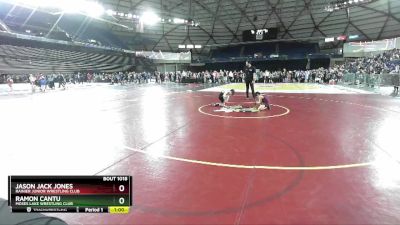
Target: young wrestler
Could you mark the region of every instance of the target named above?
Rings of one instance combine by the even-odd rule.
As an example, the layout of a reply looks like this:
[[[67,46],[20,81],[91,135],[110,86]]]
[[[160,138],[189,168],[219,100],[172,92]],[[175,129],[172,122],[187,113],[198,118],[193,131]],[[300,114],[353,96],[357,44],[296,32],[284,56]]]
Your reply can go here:
[[[271,108],[268,100],[266,96],[265,96],[259,92],[257,92],[255,93],[256,97],[255,99],[256,101],[256,108],[260,111],[267,109],[270,110]]]
[[[219,93],[218,99],[219,99],[221,103],[216,103],[212,105],[217,106],[221,106],[225,107],[227,105],[225,105],[229,100],[230,96],[233,96],[235,94],[235,90],[233,89],[229,90],[231,91],[223,91]]]

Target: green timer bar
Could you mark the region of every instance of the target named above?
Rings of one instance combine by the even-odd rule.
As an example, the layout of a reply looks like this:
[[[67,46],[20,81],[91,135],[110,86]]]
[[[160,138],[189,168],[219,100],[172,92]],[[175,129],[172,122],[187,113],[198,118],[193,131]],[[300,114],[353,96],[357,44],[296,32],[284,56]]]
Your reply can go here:
[[[132,205],[132,181],[131,176],[66,176],[62,177],[58,176],[9,176],[9,206],[11,206],[13,212],[93,212],[102,213],[112,211],[116,213],[124,213],[128,207]]]

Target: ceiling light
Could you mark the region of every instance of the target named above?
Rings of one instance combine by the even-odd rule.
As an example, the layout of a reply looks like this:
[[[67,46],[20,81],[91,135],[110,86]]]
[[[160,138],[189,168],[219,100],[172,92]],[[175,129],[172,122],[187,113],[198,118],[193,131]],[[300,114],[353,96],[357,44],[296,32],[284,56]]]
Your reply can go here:
[[[178,24],[182,24],[186,21],[184,19],[176,18],[174,18],[173,21],[173,23]]]
[[[58,2],[58,7],[62,9],[64,13],[78,13],[84,11],[86,8],[86,2],[81,3],[77,0],[73,0],[69,1],[62,1]]]
[[[145,12],[141,17],[141,21],[145,24],[149,25],[153,25],[157,23],[158,22],[160,22],[160,17],[158,17],[155,13],[151,12]]]
[[[326,6],[325,4],[324,10],[329,12],[346,9],[350,7],[375,2],[380,0],[331,0]]]
[[[350,35],[349,38],[349,39],[353,40],[351,39],[355,39],[359,38],[359,35]]]
[[[116,14],[116,12],[110,9],[108,9],[107,11],[106,9],[106,14],[110,16],[114,15],[115,12]]]
[[[25,6],[37,8],[41,8],[58,9],[65,13],[78,13],[93,17],[98,17],[106,12],[102,5],[97,2],[93,0],[92,1],[88,0],[13,0],[14,3],[19,6]],[[107,15],[112,15],[113,11],[111,10],[107,10]]]
[[[334,42],[335,40],[335,38],[333,37],[329,37],[331,38],[325,38],[325,42],[327,43],[330,42]]]
[[[104,14],[104,10],[103,6],[95,2],[85,2],[83,8],[84,6],[84,10],[83,10],[88,16],[92,17],[97,18]]]

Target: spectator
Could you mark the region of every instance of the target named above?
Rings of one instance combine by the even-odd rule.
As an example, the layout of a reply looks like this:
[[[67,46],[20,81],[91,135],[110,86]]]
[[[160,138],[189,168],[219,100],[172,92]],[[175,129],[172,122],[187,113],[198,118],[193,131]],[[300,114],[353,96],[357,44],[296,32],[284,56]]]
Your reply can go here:
[[[47,81],[45,77],[46,76],[41,75],[39,80],[40,88],[41,92],[45,92],[46,91]]]
[[[8,76],[7,81],[7,83],[9,87],[9,91],[12,92],[13,90],[13,85],[14,81],[12,77],[10,76]]]

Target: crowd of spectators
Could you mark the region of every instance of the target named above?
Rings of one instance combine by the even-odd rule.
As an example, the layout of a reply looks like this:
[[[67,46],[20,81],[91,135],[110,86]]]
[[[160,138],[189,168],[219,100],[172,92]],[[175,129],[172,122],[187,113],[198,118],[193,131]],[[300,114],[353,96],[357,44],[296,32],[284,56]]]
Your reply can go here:
[[[149,83],[152,79],[157,83],[169,82],[184,83],[189,82],[212,83],[224,84],[225,83],[240,83],[244,81],[245,74],[242,70],[236,71],[220,70],[195,72],[183,71],[161,73],[157,71],[153,72],[134,72],[104,73],[51,74],[45,75],[41,74],[16,76],[6,75],[0,75],[0,83],[8,83],[12,90],[12,83],[19,83],[26,82],[32,84],[32,91],[35,87],[39,87],[41,91],[46,91],[46,89],[55,89],[58,82],[58,88],[65,88],[65,85],[98,82],[103,82],[113,84],[123,84],[134,83],[138,84],[145,83]],[[290,82],[309,83],[336,83],[342,80],[343,76],[349,73],[362,75],[363,74],[400,74],[400,64],[395,62],[400,62],[400,50],[396,49],[368,57],[353,59],[347,59],[343,64],[333,66],[329,69],[323,68],[308,70],[297,70],[289,71],[285,69],[274,71],[266,71],[257,70],[255,77],[255,82],[270,83]]]
[[[334,73],[330,73],[330,69],[318,68],[320,69],[308,70],[297,70],[289,71],[285,69],[277,71],[267,71],[269,70],[262,71],[258,70],[255,75],[255,82],[262,83],[269,83],[292,82],[298,82],[302,83],[307,82],[328,82],[335,77],[333,77]],[[182,73],[178,73],[178,77],[181,77],[182,80],[193,79],[197,80],[204,83],[217,83],[221,84],[226,83],[239,83],[244,82],[244,74],[243,70],[237,71],[236,70],[232,71],[225,70],[213,71],[207,71],[198,72],[184,71]]]
[[[33,92],[39,91],[44,92],[59,88],[65,89],[67,86],[76,85],[87,83],[108,83],[111,85],[140,84],[152,82],[159,83],[169,82],[182,83],[200,83],[215,84],[238,83],[244,82],[245,75],[243,71],[230,71],[224,70],[195,72],[185,71],[181,71],[164,73],[157,72],[144,72],[138,73],[134,72],[104,73],[89,73],[85,74],[81,73],[71,74],[33,74],[21,76],[16,76],[4,75],[0,76],[0,83],[7,83],[11,92],[13,89],[13,83],[30,83]],[[342,73],[332,70],[321,68],[320,69],[310,70],[303,71],[303,70],[288,71],[284,69],[281,71],[258,71],[255,75],[255,82],[262,83],[270,83],[293,82],[305,83],[308,82],[327,83],[341,78]]]
[[[41,74],[17,75],[0,75],[0,83],[7,83],[11,90],[14,83],[30,83],[32,87],[32,91],[38,89],[43,92],[49,89],[57,89],[56,84],[58,84],[58,88],[63,88],[65,89],[67,85],[84,84],[82,83],[106,82],[111,84],[142,83],[148,83],[152,77],[150,73],[145,72],[141,73],[129,72],[131,73],[124,73],[121,72],[117,73],[108,74],[104,73],[86,73],[64,74],[60,73],[56,74]]]
[[[377,55],[371,55],[367,57],[354,59],[355,60],[347,60],[345,64],[345,68],[346,72],[358,74],[396,74],[400,73],[400,66],[398,62],[400,59],[400,49],[395,49],[393,50],[387,51]]]

